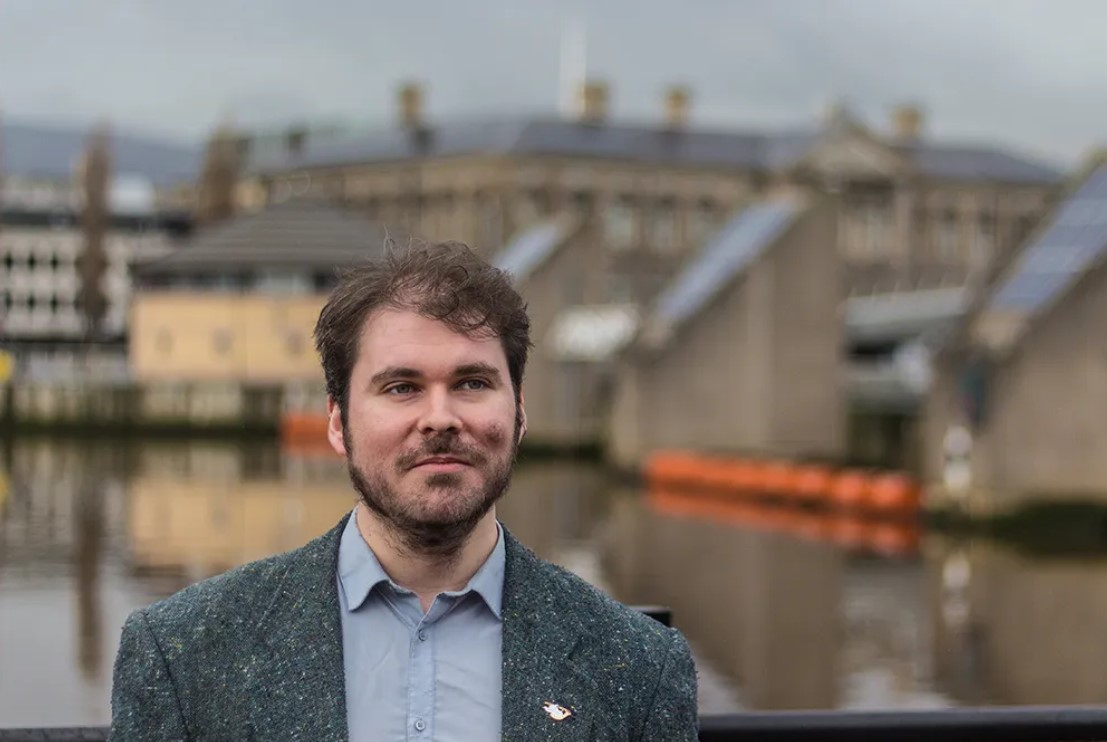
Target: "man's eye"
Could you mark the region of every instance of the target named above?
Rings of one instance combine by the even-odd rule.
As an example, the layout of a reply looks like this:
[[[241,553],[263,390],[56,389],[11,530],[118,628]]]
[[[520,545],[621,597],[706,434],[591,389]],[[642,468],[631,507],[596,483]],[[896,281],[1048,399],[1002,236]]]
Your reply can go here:
[[[386,394],[391,394],[400,395],[409,393],[415,390],[411,384],[397,384],[386,389]]]
[[[475,391],[488,388],[488,384],[484,380],[478,379],[470,379],[462,382],[461,386],[467,390],[471,391]]]

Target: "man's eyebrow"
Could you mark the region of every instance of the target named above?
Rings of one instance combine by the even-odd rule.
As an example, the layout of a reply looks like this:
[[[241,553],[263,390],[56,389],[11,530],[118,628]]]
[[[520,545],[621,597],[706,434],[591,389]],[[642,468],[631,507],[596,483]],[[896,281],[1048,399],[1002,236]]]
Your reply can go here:
[[[413,368],[400,366],[395,366],[386,368],[371,377],[370,384],[374,386],[389,380],[417,380],[423,378],[423,372]],[[458,377],[476,375],[483,375],[491,377],[496,383],[501,383],[501,374],[495,366],[481,362],[459,365],[454,369],[453,376]]]
[[[491,377],[497,383],[501,381],[501,376],[499,370],[495,367],[487,363],[479,362],[477,363],[465,364],[455,368],[454,377],[477,375],[483,375]]]
[[[370,380],[370,385],[376,385],[387,380],[400,379],[417,379],[422,378],[423,374],[418,370],[408,367],[402,367],[395,366],[388,367],[373,375]]]

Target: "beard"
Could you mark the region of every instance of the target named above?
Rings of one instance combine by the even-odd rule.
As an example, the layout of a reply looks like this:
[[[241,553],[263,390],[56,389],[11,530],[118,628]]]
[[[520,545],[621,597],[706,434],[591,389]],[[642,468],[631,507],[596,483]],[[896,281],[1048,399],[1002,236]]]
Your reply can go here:
[[[399,548],[411,554],[448,562],[457,557],[468,538],[478,524],[507,490],[518,451],[521,414],[517,410],[510,452],[499,459],[461,441],[456,433],[444,432],[427,438],[419,448],[402,453],[395,461],[394,470],[398,477],[403,477],[418,461],[428,457],[453,455],[463,458],[474,472],[482,476],[475,485],[465,485],[466,471],[433,473],[426,476],[416,492],[404,494],[391,485],[381,469],[369,470],[359,465],[354,459],[348,427],[344,425],[348,473],[353,486],[368,509],[378,517]],[[500,433],[489,436],[493,443],[503,440],[502,427]],[[441,497],[445,502],[433,503]]]

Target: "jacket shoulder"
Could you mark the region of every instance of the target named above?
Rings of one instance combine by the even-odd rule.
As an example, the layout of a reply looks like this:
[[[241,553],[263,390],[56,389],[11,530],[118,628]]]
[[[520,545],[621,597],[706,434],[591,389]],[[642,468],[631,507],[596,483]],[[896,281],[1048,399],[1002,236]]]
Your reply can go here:
[[[166,660],[171,662],[183,653],[212,647],[229,645],[250,635],[279,597],[281,585],[291,570],[318,559],[333,532],[297,549],[240,566],[217,576],[198,582],[141,610],[150,629],[157,638]]]
[[[647,615],[620,602],[574,573],[540,558],[524,546],[515,542],[521,560],[528,563],[529,584],[523,588],[534,592],[533,599],[547,607],[562,628],[577,630],[588,636],[602,637],[602,641],[614,650],[655,657],[664,657],[669,650],[685,643],[679,633]]]

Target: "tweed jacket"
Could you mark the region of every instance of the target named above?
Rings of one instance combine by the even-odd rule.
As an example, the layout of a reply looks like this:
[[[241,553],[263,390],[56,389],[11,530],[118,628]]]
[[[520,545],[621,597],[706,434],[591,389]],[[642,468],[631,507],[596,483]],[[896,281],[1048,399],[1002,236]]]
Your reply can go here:
[[[133,613],[124,626],[112,682],[112,739],[120,742],[160,740],[234,740],[336,742],[348,739],[340,610],[336,581],[338,543],[345,519],[336,528],[300,549],[247,565],[189,587],[167,599]],[[697,737],[696,675],[687,643],[679,633],[614,601],[575,576],[538,558],[505,530],[505,566],[502,639],[502,740],[638,740],[654,742],[690,742]],[[543,708],[549,701],[569,709],[572,715],[557,721]]]

